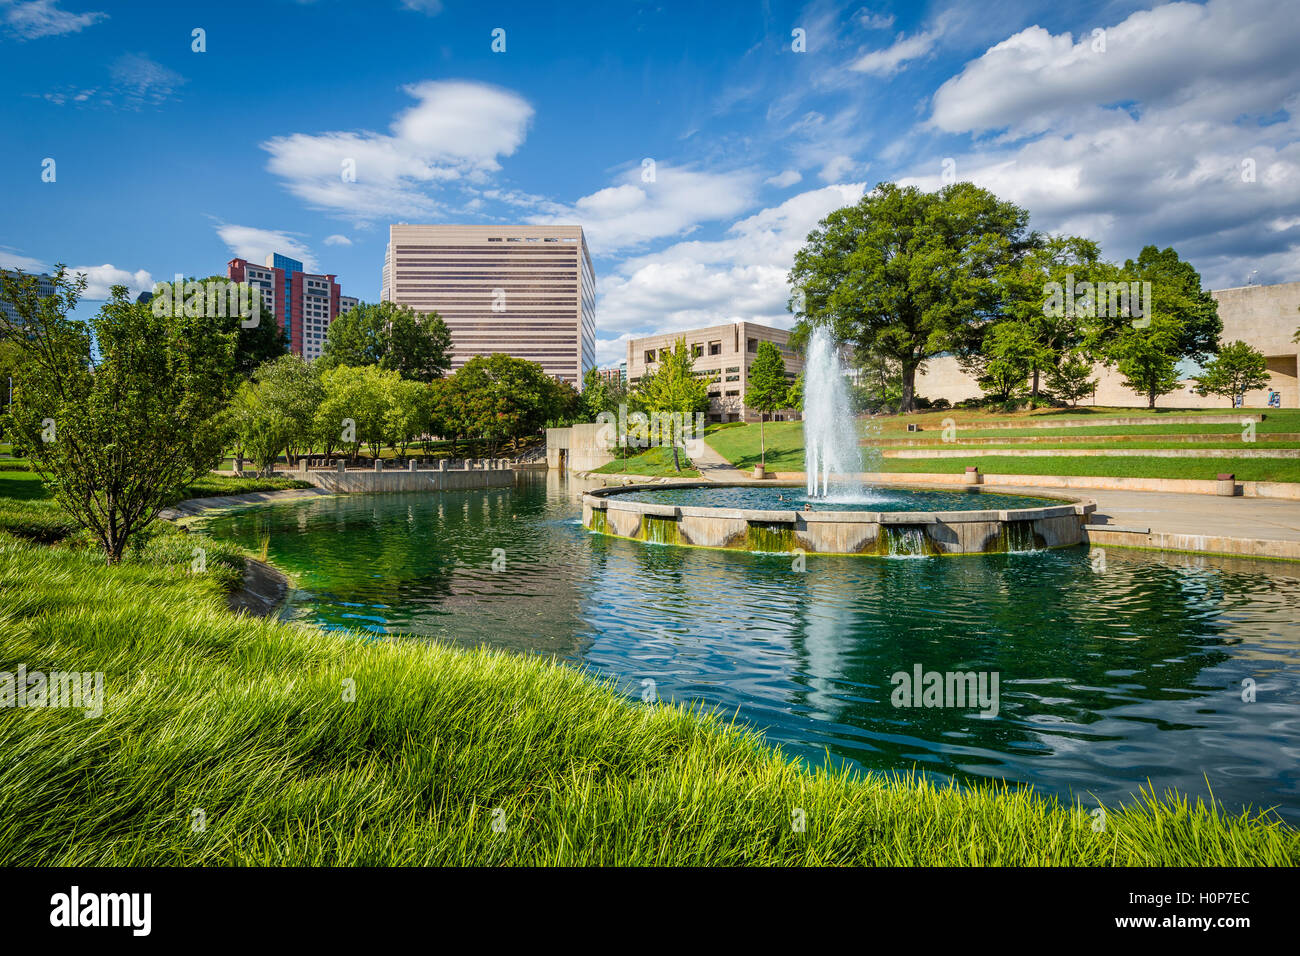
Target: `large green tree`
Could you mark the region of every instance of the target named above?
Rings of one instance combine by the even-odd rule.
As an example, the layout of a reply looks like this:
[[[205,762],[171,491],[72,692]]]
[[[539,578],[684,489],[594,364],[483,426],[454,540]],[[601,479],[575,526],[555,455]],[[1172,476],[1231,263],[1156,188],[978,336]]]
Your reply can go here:
[[[1084,238],[1069,236],[1043,236],[1035,234],[1025,254],[1003,265],[997,274],[1001,292],[1001,322],[1012,321],[1023,327],[1021,342],[1033,341],[1037,347],[1027,355],[1030,402],[1037,404],[1043,374],[1050,375],[1064,359],[1083,344],[1088,331],[1075,315],[1051,307],[1049,287],[1064,287],[1069,283],[1115,281],[1117,271],[1115,266],[1102,260],[1098,243]],[[987,355],[989,342],[982,341],[978,352]]]
[[[4,277],[0,293],[15,305],[21,329],[2,319],[4,336],[20,344],[24,356],[15,376],[14,401],[8,412],[13,433],[27,451],[32,467],[65,510],[98,541],[110,565],[120,560],[131,534],[150,523],[162,508],[183,496],[183,489],[219,463],[228,433],[225,411],[234,379],[237,333],[202,317],[185,315],[184,310],[156,310],[130,299],[124,286],[115,286],[95,317],[84,323],[70,317],[85,288],[85,277],[71,278],[61,264],[53,275],[54,295],[41,297],[32,276]]]
[[[344,365],[356,367],[374,365],[382,369],[398,372],[403,378],[426,382],[442,377],[450,367],[451,339],[449,329],[437,313],[417,313],[409,307],[385,301],[377,303],[363,303],[333,321],[328,330],[322,353],[322,363],[327,367]]]
[[[317,438],[315,416],[326,396],[319,369],[299,356],[288,354],[265,363],[236,392],[231,409],[237,442],[264,474],[269,472],[282,450],[291,464],[296,456],[308,452]]]
[[[760,412],[760,435],[761,463],[765,468],[765,446],[764,423],[766,415],[789,406],[790,384],[787,380],[785,363],[779,349],[774,343],[765,340],[758,343],[757,352],[748,374],[748,382],[744,398],[745,404]]]
[[[791,305],[803,326],[830,325],[837,339],[854,343],[860,352],[885,356],[899,363],[902,382],[902,411],[915,410],[915,373],[925,360],[948,351],[968,352],[977,347],[980,328],[998,314],[1003,294],[997,276],[1031,249],[1035,238],[1027,232],[1028,212],[970,183],[956,183],[933,193],[883,182],[856,204],[830,213],[809,236],[806,244],[797,254],[789,279],[796,292]]]
[[[500,353],[472,358],[437,388],[432,416],[448,439],[481,438],[487,442],[490,454],[494,455],[503,441],[513,442],[536,433],[549,422],[573,412],[578,397],[576,390],[551,378],[539,364]]]

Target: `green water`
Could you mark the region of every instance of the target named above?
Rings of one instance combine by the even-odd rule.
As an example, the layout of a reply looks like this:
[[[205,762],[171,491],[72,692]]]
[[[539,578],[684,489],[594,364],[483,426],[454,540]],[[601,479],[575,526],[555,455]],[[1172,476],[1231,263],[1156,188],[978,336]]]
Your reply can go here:
[[[1283,563],[1256,563],[1110,549],[1104,571],[1094,571],[1085,548],[943,559],[806,557],[800,572],[791,556],[661,546],[593,534],[581,528],[579,499],[561,483],[538,481],[513,489],[429,495],[352,496],[264,506],[211,519],[205,530],[257,550],[266,536],[270,560],[299,576],[285,615],[322,628],[344,628],[551,655],[617,678],[638,700],[648,679],[662,698],[703,701],[765,731],[770,741],[811,762],[831,759],[884,770],[911,768],[964,780],[995,776],[1068,797],[1119,801],[1147,782],[1204,795],[1207,780],[1228,806],[1273,806],[1300,822],[1300,568]],[[999,702],[996,717],[972,707],[895,707],[896,674],[911,674],[919,663],[923,671],[998,674]],[[1253,681],[1255,702],[1242,701],[1243,681]]]

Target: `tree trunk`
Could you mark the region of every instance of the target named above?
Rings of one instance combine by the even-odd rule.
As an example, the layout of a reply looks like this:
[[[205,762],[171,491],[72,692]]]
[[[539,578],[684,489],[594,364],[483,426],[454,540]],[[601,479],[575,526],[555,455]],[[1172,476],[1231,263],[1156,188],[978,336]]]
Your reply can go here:
[[[900,406],[900,412],[907,413],[915,410],[915,376],[917,363],[907,360],[902,364],[902,396]]]
[[[1040,371],[1036,366],[1033,371],[1031,393],[1031,407],[1036,407],[1039,391]]]

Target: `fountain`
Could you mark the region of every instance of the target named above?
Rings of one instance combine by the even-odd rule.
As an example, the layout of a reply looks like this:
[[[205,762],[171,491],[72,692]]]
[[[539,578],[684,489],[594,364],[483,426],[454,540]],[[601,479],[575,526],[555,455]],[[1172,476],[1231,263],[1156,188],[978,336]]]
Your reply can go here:
[[[804,372],[804,434],[807,495],[814,498],[830,498],[834,486],[838,495],[860,491],[860,483],[856,476],[863,470],[857,432],[843,367],[829,330],[822,327],[815,330],[810,341]]]
[[[598,533],[656,543],[768,553],[853,554],[919,558],[942,555],[1032,551],[1048,547],[1070,547],[1084,540],[1083,523],[1096,506],[1090,499],[1048,498],[971,487],[916,488],[880,482],[864,489],[862,456],[843,366],[828,329],[818,328],[811,337],[804,373],[804,423],[806,494],[800,495],[798,482],[740,481],[723,484],[707,481],[597,488],[583,495],[583,525]]]

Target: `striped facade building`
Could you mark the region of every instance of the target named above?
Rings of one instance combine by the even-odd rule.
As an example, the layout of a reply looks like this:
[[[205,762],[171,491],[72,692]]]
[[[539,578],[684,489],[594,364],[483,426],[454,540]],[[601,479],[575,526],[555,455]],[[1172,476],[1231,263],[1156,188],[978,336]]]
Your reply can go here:
[[[437,312],[449,328],[452,341],[452,373],[476,355],[502,353],[539,363],[547,374],[579,387],[585,371],[595,365],[595,277],[583,230],[577,226],[414,225],[392,224],[382,275],[382,299],[410,307],[418,313]]]

